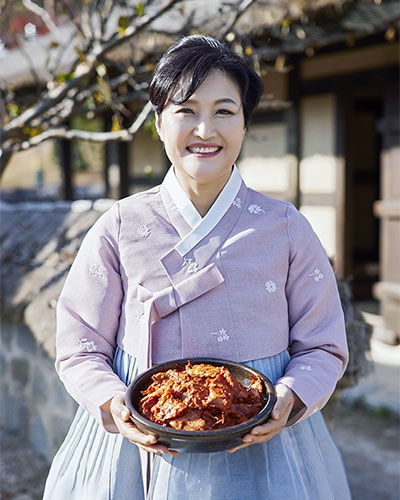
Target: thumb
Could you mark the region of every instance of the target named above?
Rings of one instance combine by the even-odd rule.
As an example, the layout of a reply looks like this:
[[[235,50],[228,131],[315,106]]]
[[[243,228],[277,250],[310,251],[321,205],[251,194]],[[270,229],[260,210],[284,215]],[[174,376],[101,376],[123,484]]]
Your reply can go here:
[[[115,411],[119,418],[124,421],[128,421],[130,416],[130,412],[128,408],[125,406],[124,401],[124,397],[119,395],[114,398],[114,405]]]
[[[274,420],[278,420],[287,410],[291,403],[292,402],[290,396],[291,396],[290,389],[286,388],[283,384],[279,384],[276,388],[277,400],[273,409],[271,416]]]
[[[120,412],[120,416],[123,421],[128,421],[130,416],[130,413],[128,408],[124,406],[122,406]]]

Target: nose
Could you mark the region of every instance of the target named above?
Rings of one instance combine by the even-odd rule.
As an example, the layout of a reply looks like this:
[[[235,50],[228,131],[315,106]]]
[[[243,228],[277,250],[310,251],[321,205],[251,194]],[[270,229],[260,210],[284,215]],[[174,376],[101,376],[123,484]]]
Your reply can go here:
[[[215,129],[215,125],[213,119],[209,117],[204,116],[200,117],[195,127],[194,134],[198,137],[204,140],[204,139],[208,139],[215,136],[216,133]]]

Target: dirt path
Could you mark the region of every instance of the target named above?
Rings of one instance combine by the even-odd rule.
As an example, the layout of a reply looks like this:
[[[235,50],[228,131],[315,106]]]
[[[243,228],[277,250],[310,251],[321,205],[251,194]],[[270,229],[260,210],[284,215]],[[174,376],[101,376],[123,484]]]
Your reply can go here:
[[[341,450],[354,500],[400,500],[400,429],[399,420],[384,411],[374,411],[363,408],[350,408],[338,404],[335,410],[335,419],[333,434],[337,444]]]
[[[46,461],[31,448],[26,442],[2,432],[0,434],[1,443],[0,466],[0,496],[1,500],[40,500],[42,496],[44,482],[48,469],[48,465]]]

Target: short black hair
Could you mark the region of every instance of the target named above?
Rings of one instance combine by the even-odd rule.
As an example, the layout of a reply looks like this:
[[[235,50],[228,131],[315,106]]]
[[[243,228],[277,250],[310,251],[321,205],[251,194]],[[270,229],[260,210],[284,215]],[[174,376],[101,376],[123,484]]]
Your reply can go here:
[[[200,35],[193,35],[183,37],[173,44],[164,54],[159,61],[155,70],[150,86],[150,99],[156,112],[160,114],[168,101],[176,104],[180,104],[188,100],[205,79],[212,69],[224,71],[239,87],[242,102],[245,126],[248,127],[253,112],[260,100],[263,90],[263,85],[260,77],[240,56],[230,50],[228,46],[211,37]],[[187,85],[184,95],[177,99],[171,99],[171,94],[184,80]]]

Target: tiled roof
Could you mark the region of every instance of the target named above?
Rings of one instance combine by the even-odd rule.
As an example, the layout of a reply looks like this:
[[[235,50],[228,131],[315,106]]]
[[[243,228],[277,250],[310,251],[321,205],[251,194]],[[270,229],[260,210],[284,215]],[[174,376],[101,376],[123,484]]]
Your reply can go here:
[[[280,23],[266,28],[260,38],[268,41],[260,50],[266,60],[274,60],[279,53],[290,54],[303,52],[309,47],[317,48],[361,38],[378,33],[383,33],[391,26],[395,26],[399,32],[400,24],[400,3],[396,0],[384,0],[378,6],[374,3],[359,0],[354,2],[338,16],[327,16],[323,19],[315,19],[308,22],[300,22],[294,23],[284,29]],[[260,47],[256,41],[256,47]]]
[[[345,41],[349,38],[362,38],[372,34],[384,32],[389,26],[394,25],[399,29],[400,7],[398,0],[355,0],[319,1],[314,3],[277,0],[259,0],[243,15],[236,27],[259,49],[266,61],[275,60],[278,54],[302,53],[309,47],[322,47]],[[185,32],[188,12],[193,26],[202,26],[202,32],[213,33],[218,31],[220,12],[224,5],[229,8],[230,2],[223,2],[219,0],[192,0],[186,4],[184,14],[178,6],[157,19],[153,22],[149,31],[138,37],[135,46],[137,54],[152,52],[163,52],[176,36],[176,33]],[[17,48],[9,51],[4,55],[0,69],[0,81],[17,87],[33,83],[32,75],[23,55]],[[29,42],[26,49],[35,54],[34,63],[36,72],[40,80],[47,81],[47,73],[44,68],[48,55],[48,47],[53,39],[50,33]],[[71,43],[62,54],[61,68],[66,69],[75,58],[74,47]],[[59,28],[59,35],[62,40],[68,40],[74,27],[70,24],[65,24]],[[134,57],[129,47],[117,51],[114,57]],[[116,8],[110,26],[117,23],[119,14]],[[289,25],[284,24],[287,15],[290,19]],[[160,38],[157,34],[167,35]],[[297,6],[296,12],[290,12]],[[208,22],[203,26],[206,18]]]

